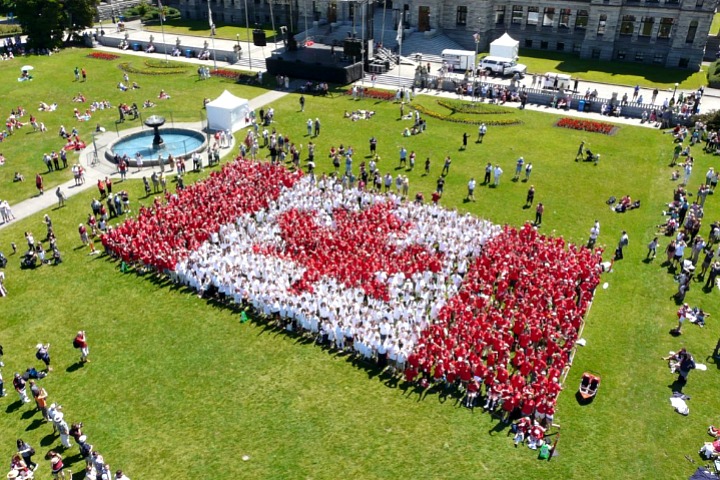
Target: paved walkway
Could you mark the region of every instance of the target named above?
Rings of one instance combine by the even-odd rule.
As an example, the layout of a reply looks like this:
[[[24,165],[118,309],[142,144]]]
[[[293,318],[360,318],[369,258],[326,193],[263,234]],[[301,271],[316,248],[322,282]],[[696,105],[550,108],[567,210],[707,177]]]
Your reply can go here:
[[[76,186],[73,179],[58,186],[68,198],[90,188],[96,188],[97,180],[112,177],[117,186],[119,175],[114,164],[104,159],[104,146],[118,137],[115,132],[109,131],[95,138],[98,145],[98,162],[94,165],[86,165],[85,181],[84,185]],[[16,219],[22,219],[46,209],[56,207],[58,203],[55,193],[56,186],[42,195],[38,195],[13,205],[12,209]],[[574,110],[565,111],[528,103],[527,109],[565,116],[570,116],[630,125],[641,126],[639,120],[621,117],[605,117],[597,113],[587,113]],[[613,92],[617,92],[620,98],[625,91],[631,96],[633,87],[580,81],[579,91],[583,92],[588,88],[598,90],[600,97],[611,97]],[[287,95],[286,91],[272,90],[250,100],[250,108],[255,110],[272,103]],[[701,112],[720,108],[720,90],[707,89],[701,104]],[[182,46],[201,47],[208,37],[167,34],[166,39],[180,38]],[[148,41],[151,34],[160,41],[160,33],[141,30],[139,25],[130,24],[130,40]],[[240,40],[245,56],[249,52],[256,58],[270,53],[274,47],[256,47]],[[128,173],[127,179],[138,179],[152,174],[152,169],[148,167],[139,172],[132,168]],[[231,49],[236,42],[229,40],[215,39],[216,49]],[[437,97],[458,98],[454,92],[441,92],[429,91],[419,93]],[[212,65],[213,60],[205,61],[192,58],[179,57],[172,59],[195,64]],[[217,61],[219,67],[248,71],[248,66]],[[204,127],[200,122],[176,124],[175,125],[202,131]],[[414,70],[411,66],[405,65],[400,68],[400,74],[409,78],[413,75]],[[121,53],[128,55],[147,57],[147,53],[128,50]],[[662,91],[658,97],[658,103],[672,96],[672,92]],[[642,89],[642,95],[647,99],[651,98],[652,89]],[[117,48],[98,46],[98,50],[118,52]],[[121,131],[125,134],[141,130],[140,126]],[[375,87],[396,90],[396,86],[379,84]],[[87,159],[92,152],[89,148],[80,156]],[[496,83],[509,84],[510,80],[492,79]],[[105,34],[123,36],[120,32],[110,32],[108,27]],[[526,85],[531,84],[531,75],[523,79]],[[362,80],[357,82],[369,87],[369,82]],[[234,148],[234,142],[226,149],[224,153]],[[645,124],[643,126],[655,129],[653,125]],[[396,69],[390,74],[399,74]],[[1,229],[9,224],[0,224]],[[175,174],[167,170],[168,175]]]

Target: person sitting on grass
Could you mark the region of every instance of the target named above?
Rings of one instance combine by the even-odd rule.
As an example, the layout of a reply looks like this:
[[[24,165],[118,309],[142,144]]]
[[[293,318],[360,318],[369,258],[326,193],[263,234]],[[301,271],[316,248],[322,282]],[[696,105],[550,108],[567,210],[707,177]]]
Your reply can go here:
[[[161,89],[161,90],[158,96],[159,99],[168,99],[172,98],[163,90],[165,89]]]
[[[22,173],[16,171],[13,178],[13,182],[22,182],[25,180],[24,175],[20,174]]]
[[[155,106],[155,103],[151,102],[150,99],[147,99],[143,104],[144,108],[150,108]]]

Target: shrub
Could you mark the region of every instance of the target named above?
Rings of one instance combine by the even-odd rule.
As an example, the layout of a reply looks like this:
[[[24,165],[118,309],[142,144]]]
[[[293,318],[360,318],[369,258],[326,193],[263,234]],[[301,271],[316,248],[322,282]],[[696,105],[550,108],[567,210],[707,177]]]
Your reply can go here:
[[[480,115],[472,113],[463,113],[456,111],[442,104],[448,100],[432,100],[433,104],[438,105],[441,110],[436,109],[429,105],[423,103],[416,98],[412,106],[414,108],[426,115],[440,120],[464,124],[477,125],[484,123],[489,126],[505,126],[522,124],[521,120],[515,117],[505,116],[499,116],[495,117],[489,114],[500,113],[488,111],[484,114]],[[491,107],[503,109],[503,113],[507,113],[506,108],[495,105],[485,105],[485,107]],[[477,107],[479,111],[483,107]]]
[[[711,88],[720,88],[720,60],[716,60],[709,65],[707,75],[708,79],[708,83]]]

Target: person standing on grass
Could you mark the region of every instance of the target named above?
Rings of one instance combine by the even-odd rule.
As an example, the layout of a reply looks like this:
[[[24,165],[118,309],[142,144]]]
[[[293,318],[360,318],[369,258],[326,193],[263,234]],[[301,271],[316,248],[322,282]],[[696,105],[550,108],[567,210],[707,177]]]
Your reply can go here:
[[[88,345],[85,331],[79,331],[73,341],[73,347],[81,350],[80,363],[88,363],[89,361],[88,357],[89,353],[89,347]]]
[[[468,191],[467,200],[475,202],[474,191],[476,187],[476,182],[474,178],[471,178],[469,182],[468,183]]]
[[[581,141],[578,150],[576,154],[575,161],[582,160],[584,156],[584,150],[585,142],[583,141]]]
[[[50,372],[54,369],[50,366],[51,360],[49,353],[50,344],[44,344],[40,343],[36,345],[36,353],[35,355],[37,359],[42,361],[45,365],[46,372]]]
[[[494,187],[498,187],[500,182],[500,178],[503,173],[503,171],[499,165],[500,164],[496,164],[496,165],[493,172],[494,180]]]
[[[629,238],[627,232],[623,230],[615,254],[615,260],[622,260],[624,257],[623,253],[623,249],[629,244]]]
[[[540,226],[542,222],[542,218],[544,211],[544,206],[542,202],[539,202],[537,207],[536,208],[536,213],[535,224],[536,226]]]
[[[525,169],[525,177],[524,181],[526,182],[529,181],[530,176],[532,172],[533,167],[531,162],[530,162],[526,164]]]
[[[27,394],[26,383],[24,379],[19,373],[15,373],[13,380],[13,386],[19,396],[21,403],[29,403],[30,400]]]
[[[35,181],[37,190],[38,190],[40,195],[44,194],[44,185],[43,178],[40,173],[37,173],[36,176]]]
[[[64,470],[65,468],[62,456],[53,450],[51,450],[47,455],[48,460],[50,461],[51,467],[51,472],[53,479],[61,479],[65,480],[67,478]],[[69,476],[72,478],[72,475]]]
[[[525,206],[528,207],[532,206],[533,202],[534,202],[535,190],[534,185],[531,185],[527,193]]]
[[[462,150],[466,150],[467,146],[468,135],[467,132],[465,132],[463,133],[462,142]]]
[[[483,183],[483,185],[488,185],[491,181],[491,177],[493,170],[492,163],[488,162],[485,168],[485,173]]]
[[[299,99],[300,109],[301,112],[304,112],[305,103],[305,99],[304,95],[301,95]]]
[[[35,449],[21,439],[17,439],[16,443],[17,447],[17,451],[27,466],[34,471],[38,467],[37,463],[33,462],[32,458],[35,453]]]
[[[452,161],[450,155],[446,156],[441,174],[443,176],[447,176],[445,175],[449,174],[449,170]]]
[[[656,252],[658,245],[658,237],[654,237],[654,238],[648,245],[648,252],[646,256],[646,259],[654,259],[656,256]]]
[[[481,123],[481,124],[478,128],[478,137],[476,141],[476,143],[483,143],[484,137],[486,135],[487,131],[487,127],[485,123]]]
[[[431,164],[430,157],[427,157],[425,163],[425,175],[429,175],[430,171],[430,166]]]
[[[516,162],[516,166],[514,175],[512,180],[515,181],[519,180],[520,176],[521,176],[524,164],[524,159],[521,155]]]

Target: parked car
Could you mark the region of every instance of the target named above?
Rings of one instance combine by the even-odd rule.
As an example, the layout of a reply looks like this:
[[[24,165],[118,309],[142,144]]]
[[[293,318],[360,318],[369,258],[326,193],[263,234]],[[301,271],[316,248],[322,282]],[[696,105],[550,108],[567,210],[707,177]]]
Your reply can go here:
[[[522,77],[527,73],[527,66],[522,64],[518,64],[515,60],[502,57],[486,56],[481,60],[479,68],[482,70],[486,70],[493,74],[507,76],[518,74]]]

